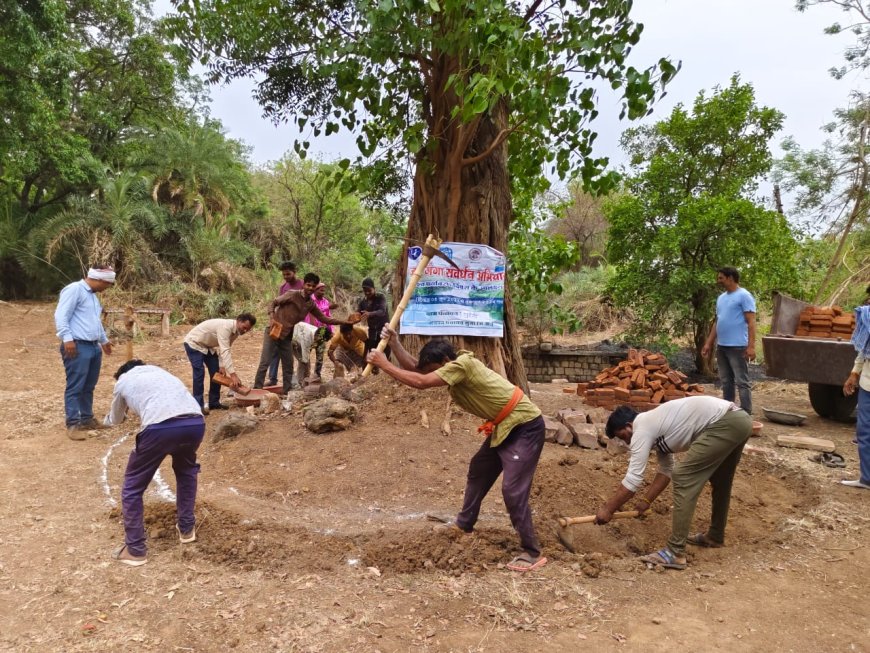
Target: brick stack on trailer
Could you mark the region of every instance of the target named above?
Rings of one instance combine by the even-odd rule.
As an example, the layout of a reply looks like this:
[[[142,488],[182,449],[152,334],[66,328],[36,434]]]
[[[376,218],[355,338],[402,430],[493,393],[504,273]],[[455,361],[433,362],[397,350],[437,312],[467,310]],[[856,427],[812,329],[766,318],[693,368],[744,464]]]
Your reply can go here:
[[[833,339],[850,339],[855,327],[855,321],[854,314],[850,312],[844,312],[840,306],[808,306],[800,313],[798,327],[795,333],[795,337],[803,337]]]
[[[578,383],[577,394],[584,397],[585,403],[611,410],[620,405],[628,405],[640,412],[654,408],[664,402],[674,399],[705,394],[700,384],[688,384],[686,375],[670,368],[666,359],[661,353],[653,353],[643,349],[630,349],[626,358],[615,366],[601,371],[591,383]]]

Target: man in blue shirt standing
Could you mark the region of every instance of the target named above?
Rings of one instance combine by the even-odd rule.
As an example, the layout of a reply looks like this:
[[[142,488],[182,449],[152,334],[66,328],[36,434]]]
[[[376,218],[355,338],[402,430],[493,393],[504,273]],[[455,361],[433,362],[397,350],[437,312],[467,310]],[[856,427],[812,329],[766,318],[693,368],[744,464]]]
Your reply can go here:
[[[101,322],[102,306],[96,295],[115,283],[115,272],[109,266],[94,266],[88,270],[86,278],[68,285],[62,289],[55,315],[57,334],[61,341],[60,351],[66,373],[65,410],[68,437],[73,440],[86,440],[85,431],[102,427],[93,415],[93,393],[99,377],[103,352],[109,356],[113,350]]]
[[[739,271],[732,267],[724,267],[718,270],[717,283],[726,290],[717,299],[716,319],[701,352],[706,358],[718,338],[717,361],[724,399],[733,402],[735,398],[735,387],[739,395],[741,408],[751,415],[752,411],[751,386],[749,379],[748,362],[755,359],[756,316],[756,306],[754,298],[748,291],[739,286]]]

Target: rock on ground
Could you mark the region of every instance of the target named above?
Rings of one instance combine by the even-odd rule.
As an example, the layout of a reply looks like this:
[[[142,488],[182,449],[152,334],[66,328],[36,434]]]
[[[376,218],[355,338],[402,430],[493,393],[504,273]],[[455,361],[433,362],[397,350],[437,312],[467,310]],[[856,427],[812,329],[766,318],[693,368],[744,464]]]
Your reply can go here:
[[[258,422],[255,418],[245,415],[229,415],[218,423],[212,439],[213,442],[218,442],[222,440],[234,438],[242,434],[250,432],[257,428]]]
[[[351,402],[335,397],[327,397],[308,405],[303,414],[303,420],[306,427],[314,433],[320,433],[345,430],[356,420],[357,414],[356,406]]]

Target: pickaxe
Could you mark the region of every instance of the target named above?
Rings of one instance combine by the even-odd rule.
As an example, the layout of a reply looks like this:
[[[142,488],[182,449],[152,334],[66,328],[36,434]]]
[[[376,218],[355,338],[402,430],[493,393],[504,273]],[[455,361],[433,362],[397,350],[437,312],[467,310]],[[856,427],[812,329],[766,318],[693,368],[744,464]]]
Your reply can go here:
[[[441,252],[439,248],[442,241],[429,234],[422,246],[422,252],[419,260],[400,301],[389,323],[391,329],[396,330],[402,316],[415,290],[417,284],[430,260],[434,257],[443,259],[456,269],[460,269],[458,265],[445,254]],[[377,351],[383,352],[388,344],[388,339],[382,338],[376,347]],[[362,373],[362,378],[367,377],[373,369],[373,364],[368,363]]]

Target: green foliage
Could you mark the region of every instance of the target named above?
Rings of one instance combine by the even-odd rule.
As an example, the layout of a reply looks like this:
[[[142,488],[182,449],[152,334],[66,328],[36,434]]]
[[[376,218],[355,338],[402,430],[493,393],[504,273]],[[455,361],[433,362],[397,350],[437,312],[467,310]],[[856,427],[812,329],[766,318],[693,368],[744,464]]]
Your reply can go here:
[[[358,134],[357,144],[364,158],[381,149],[426,156],[439,136],[426,119],[432,94],[454,97],[450,118],[469,124],[508,97],[518,130],[512,134],[511,153],[522,170],[536,179],[545,163],[562,176],[567,174],[579,157],[584,159],[580,172],[587,182],[600,177],[603,162],[589,157],[595,134],[584,125],[596,115],[594,89],[581,83],[582,78],[597,78],[624,92],[622,114],[632,118],[645,115],[661,83],[670,79],[677,70],[667,59],[644,71],[628,66],[625,60],[643,29],[628,18],[629,3],[606,0],[523,9],[500,0],[472,4],[459,0],[423,3],[418,0],[391,0],[373,4],[358,4],[341,0],[303,6],[270,0],[253,3],[241,0],[178,1],[174,32],[210,66],[213,81],[262,74],[256,97],[268,115],[295,120],[300,129],[329,135],[344,129]],[[437,79],[434,74],[439,56],[455,57],[458,66],[452,73]],[[308,141],[297,142],[297,154],[307,151]]]
[[[835,111],[835,121],[824,127],[829,137],[820,149],[804,150],[791,138],[782,144],[786,155],[777,163],[776,178],[794,198],[796,216],[804,218],[809,233],[820,234],[824,240],[839,240],[831,254],[825,274],[817,280],[813,299],[814,303],[836,303],[851,285],[861,285],[870,278],[870,249],[865,245],[870,224],[870,96],[854,92],[850,107]]]
[[[284,259],[292,260],[306,270],[315,271],[331,283],[355,287],[365,275],[382,277],[385,269],[393,264],[401,251],[404,225],[383,208],[369,207],[343,183],[352,172],[345,173],[339,164],[329,164],[288,154],[280,160],[254,173],[254,185],[268,208],[265,218],[252,224],[249,231],[251,238],[263,252],[269,252],[268,260],[275,262]]]
[[[848,14],[845,25],[838,22],[832,24],[825,29],[826,34],[837,35],[847,32],[852,34],[855,38],[855,43],[844,50],[845,65],[828,70],[835,79],[841,79],[852,71],[864,71],[870,68],[870,9],[867,5],[866,0],[797,0],[796,7],[800,11],[804,11],[811,6],[822,5],[833,5]]]
[[[574,312],[564,307],[564,303],[556,301],[563,289],[558,277],[561,273],[575,265],[580,258],[580,249],[576,242],[570,242],[560,235],[550,235],[536,226],[545,220],[536,216],[529,203],[518,202],[518,211],[510,234],[508,255],[512,297],[519,321],[529,329],[534,337],[540,341],[545,333],[575,332],[581,325]]]
[[[609,222],[608,260],[619,267],[610,287],[616,302],[635,311],[634,331],[639,338],[666,333],[675,339],[689,333],[699,350],[715,314],[716,268],[730,264],[741,271],[741,283],[761,299],[774,289],[794,292],[797,286],[796,269],[797,244],[785,217],[755,204],[749,197],[772,164],[768,141],[781,124],[782,115],[772,109],[756,106],[752,87],[734,78],[728,88],[718,89],[708,98],[701,92],[690,113],[678,105],[669,118],[654,125],[627,132],[623,141],[632,158],[632,173],[626,180],[626,192],[604,208]]]

